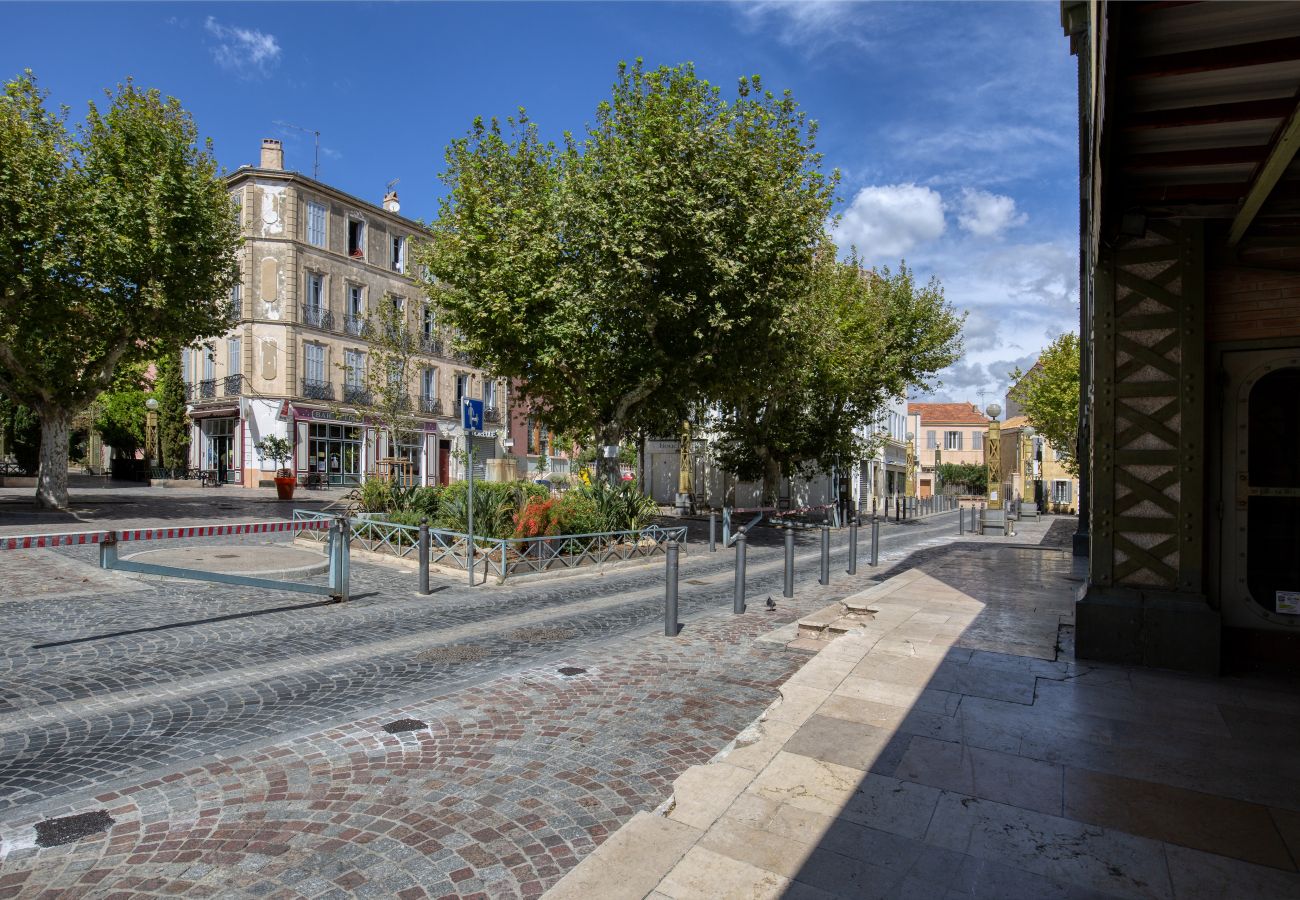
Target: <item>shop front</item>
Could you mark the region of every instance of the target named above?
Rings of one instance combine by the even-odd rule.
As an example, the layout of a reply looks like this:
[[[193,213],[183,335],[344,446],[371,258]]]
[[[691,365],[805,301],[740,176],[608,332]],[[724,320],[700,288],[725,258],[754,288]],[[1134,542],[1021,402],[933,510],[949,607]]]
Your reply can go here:
[[[206,410],[190,413],[194,423],[191,458],[194,467],[203,472],[208,472],[218,483],[231,484],[242,484],[243,428],[238,408],[224,410]]]
[[[372,421],[327,410],[294,407],[295,471],[299,483],[309,486],[355,486],[380,472],[399,471],[404,482],[414,484],[435,484],[438,461],[436,422],[422,422],[422,430],[407,433],[392,447]],[[401,459],[406,465],[392,466],[395,459]]]

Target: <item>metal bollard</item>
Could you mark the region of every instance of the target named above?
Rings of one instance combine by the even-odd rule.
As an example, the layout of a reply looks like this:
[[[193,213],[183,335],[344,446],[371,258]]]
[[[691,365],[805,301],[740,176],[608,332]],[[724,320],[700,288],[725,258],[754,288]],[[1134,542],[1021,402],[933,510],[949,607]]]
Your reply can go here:
[[[737,534],[735,542],[736,553],[734,594],[733,599],[733,614],[743,614],[745,610],[745,590],[746,538],[743,530]]]
[[[821,528],[821,569],[819,583],[824,586],[829,584],[830,576],[830,533],[828,524],[823,524]]]
[[[100,549],[99,560],[101,569],[113,569],[117,561],[117,532],[110,530],[100,544]]]
[[[708,548],[710,553],[716,552],[716,539],[717,515],[715,511],[711,511],[709,517]]]
[[[667,543],[666,552],[665,614],[665,636],[675,637],[678,633],[678,598],[679,548],[676,541]]]
[[[901,521],[901,504],[896,496],[894,502],[895,522],[897,523]]]
[[[959,527],[959,536],[964,535],[965,531],[965,527],[964,526],[965,522],[964,517],[959,509],[958,521]]]
[[[347,516],[341,516],[340,521],[339,560],[339,576],[340,602],[348,602],[350,594],[350,522]]]
[[[339,596],[339,587],[340,571],[338,547],[339,520],[335,519],[329,526],[327,534],[327,556],[328,564],[327,585],[331,590],[333,596]]]
[[[870,565],[874,567],[878,565],[879,531],[879,520],[873,516],[871,527],[871,538]]]
[[[850,521],[849,526],[849,559],[848,563],[847,574],[852,575],[856,575],[857,565],[857,555],[858,523],[856,519]]]
[[[418,579],[419,585],[418,589],[420,594],[427,596],[430,592],[429,578],[430,550],[430,540],[429,529],[427,521],[422,521],[419,526],[418,564],[419,568]]]
[[[784,538],[785,557],[784,562],[784,577],[783,596],[791,599],[794,595],[794,528],[787,526]]]

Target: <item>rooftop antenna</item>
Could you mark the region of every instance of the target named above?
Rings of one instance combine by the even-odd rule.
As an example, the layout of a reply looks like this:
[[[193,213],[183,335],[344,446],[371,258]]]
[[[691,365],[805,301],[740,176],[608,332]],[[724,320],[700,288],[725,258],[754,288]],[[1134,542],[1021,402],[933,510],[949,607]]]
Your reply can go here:
[[[396,184],[400,182],[400,178],[395,178],[390,181],[386,183],[385,196],[390,193],[392,193],[395,189]]]
[[[985,406],[984,401],[985,396],[990,392],[984,388],[980,388],[976,393],[979,398],[980,402],[980,411],[983,412]]]
[[[315,154],[313,170],[313,178],[319,181],[319,142],[320,132],[317,130],[310,129],[290,123],[279,120],[274,120],[273,124],[297,130],[314,136],[315,148]]]

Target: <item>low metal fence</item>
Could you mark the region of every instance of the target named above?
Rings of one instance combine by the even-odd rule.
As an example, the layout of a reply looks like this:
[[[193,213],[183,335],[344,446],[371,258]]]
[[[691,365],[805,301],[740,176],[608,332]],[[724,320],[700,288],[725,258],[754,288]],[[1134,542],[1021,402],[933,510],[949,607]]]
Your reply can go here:
[[[569,569],[652,556],[666,552],[667,545],[674,542],[686,543],[686,526],[667,527],[652,525],[641,529],[613,532],[502,539],[474,535],[474,566],[503,580],[514,575]],[[419,553],[420,527],[372,518],[359,517],[349,520],[351,542],[367,550],[406,559],[418,559]],[[466,534],[429,527],[429,565],[467,571]],[[313,510],[299,510],[293,512],[293,521],[311,522],[332,517]],[[325,537],[313,531],[304,531],[301,537],[322,543]]]
[[[234,523],[25,535],[0,537],[0,550],[49,549],[70,546],[99,545],[99,566],[104,569],[329,596],[344,602],[349,596],[349,557],[347,541],[341,540],[348,521],[334,515],[286,522]],[[328,545],[329,576],[326,585],[145,563],[118,558],[119,543],[281,533],[282,532],[313,534]]]

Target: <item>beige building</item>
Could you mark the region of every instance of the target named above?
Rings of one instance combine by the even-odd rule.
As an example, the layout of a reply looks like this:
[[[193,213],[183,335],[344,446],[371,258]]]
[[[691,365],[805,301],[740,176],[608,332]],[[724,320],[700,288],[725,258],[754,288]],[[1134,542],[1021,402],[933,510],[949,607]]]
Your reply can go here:
[[[1065,466],[1062,454],[1048,443],[1030,427],[1026,416],[1020,415],[1009,418],[1002,424],[1000,460],[1005,497],[1037,503],[1040,510],[1072,514],[1078,509],[1079,481]]]
[[[915,496],[927,497],[936,493],[937,482],[935,471],[938,464],[966,464],[983,465],[985,461],[984,445],[989,419],[971,403],[933,403],[913,402],[908,405],[910,430],[914,435],[914,444],[919,466]]]
[[[286,437],[294,447],[293,468],[301,484],[348,485],[393,465],[387,460],[405,458],[413,482],[432,484],[465,477],[457,456],[466,446],[458,415],[463,395],[485,401],[485,430],[474,441],[477,475],[501,472],[492,459],[503,457],[506,386],[451,349],[450,334],[439,324],[437,309],[427,304],[409,260],[410,243],[420,234],[419,224],[402,216],[395,191],[376,206],[284,167],[280,141],[263,140],[259,166],[242,166],[227,178],[245,240],[239,252],[240,280],[233,290],[231,330],[203,346],[186,350],[182,362],[193,422],[191,466],[215,472],[226,482],[255,486],[272,478],[274,463],[260,459],[253,445],[268,434]],[[394,442],[365,412],[368,396],[362,376],[371,348],[363,325],[382,302],[398,307],[421,345],[407,378],[414,428]]]

